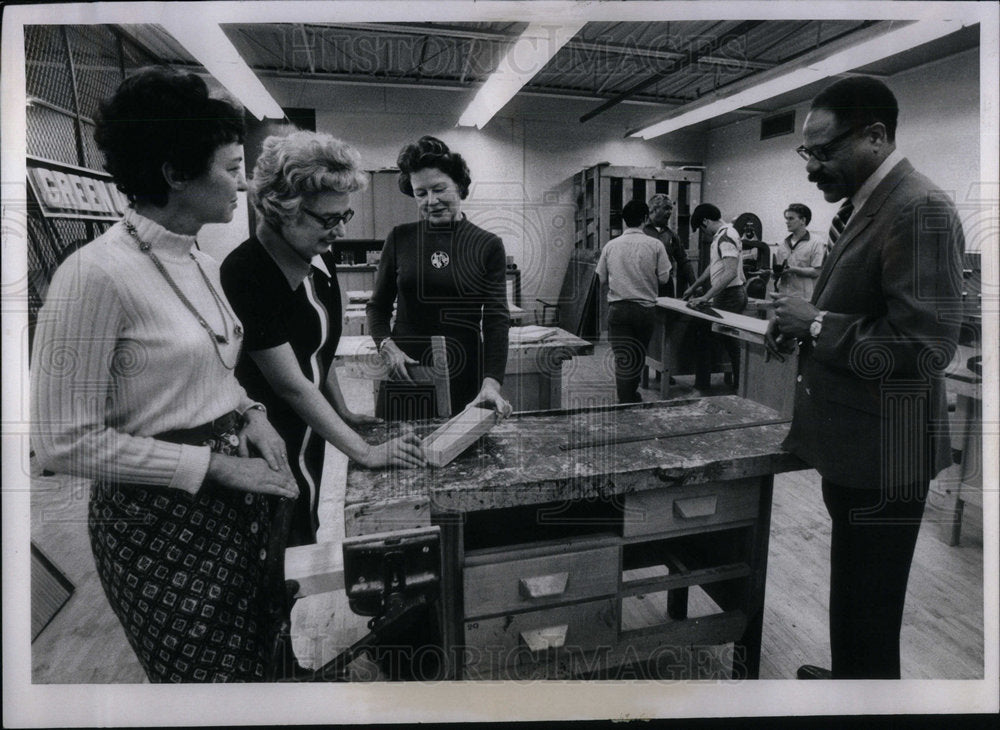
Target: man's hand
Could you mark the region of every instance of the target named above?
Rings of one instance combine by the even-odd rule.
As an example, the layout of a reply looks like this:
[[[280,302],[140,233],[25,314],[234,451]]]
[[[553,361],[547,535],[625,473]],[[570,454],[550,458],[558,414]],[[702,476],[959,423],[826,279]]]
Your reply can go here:
[[[698,296],[688,299],[686,297],[689,307],[693,308],[697,308],[701,306],[709,303],[709,301],[706,297],[702,296]]]
[[[803,338],[809,336],[809,329],[812,322],[818,314],[820,310],[816,307],[802,298],[797,296],[784,295],[779,293],[770,295],[774,304],[775,316],[774,320],[781,334],[788,338]]]
[[[784,362],[785,356],[794,352],[796,346],[795,340],[780,333],[777,325],[776,320],[772,319],[769,323],[767,331],[765,332],[764,341],[766,351],[765,362],[768,362],[773,357],[780,362]]]

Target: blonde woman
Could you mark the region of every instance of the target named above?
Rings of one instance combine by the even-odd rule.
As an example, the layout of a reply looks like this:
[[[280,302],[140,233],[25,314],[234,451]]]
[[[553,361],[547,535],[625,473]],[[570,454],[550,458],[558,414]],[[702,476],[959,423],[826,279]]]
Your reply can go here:
[[[301,131],[267,138],[255,166],[251,187],[251,201],[258,216],[257,233],[227,256],[222,267],[222,281],[226,294],[246,328],[245,355],[236,373],[250,394],[266,405],[270,419],[285,441],[300,492],[292,519],[289,545],[315,543],[318,524],[318,500],[325,445],[328,441],[353,460],[371,468],[423,466],[424,462],[418,438],[410,432],[384,444],[368,444],[352,427],[376,421],[347,409],[333,363],[342,325],[341,300],[331,251],[337,238],[343,237],[353,214],[350,196],[368,183],[356,150],[327,134]]]

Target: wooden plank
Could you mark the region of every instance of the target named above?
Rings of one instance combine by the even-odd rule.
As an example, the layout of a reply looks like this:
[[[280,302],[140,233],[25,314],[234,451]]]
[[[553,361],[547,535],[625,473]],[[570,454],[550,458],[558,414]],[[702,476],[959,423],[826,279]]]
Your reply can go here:
[[[346,504],[344,509],[345,533],[348,537],[362,536],[377,533],[431,526],[430,497],[423,495],[407,495],[381,501]]]
[[[297,598],[344,589],[342,544],[328,542],[287,548],[285,552],[285,579],[298,581],[299,588],[295,596]]]
[[[497,423],[497,414],[492,410],[475,407],[466,409],[430,434],[423,442],[423,454],[431,466],[440,467],[447,465],[482,436],[490,431]]]
[[[720,317],[710,315],[687,306],[687,302],[681,299],[666,297],[661,297],[656,300],[657,307],[725,326],[746,333],[759,335],[761,339],[767,330],[769,321],[754,317],[718,310]]]
[[[659,575],[628,580],[623,579],[622,588],[619,594],[622,597],[666,591],[693,586],[699,586],[715,582],[725,581],[748,576],[751,572],[750,566],[746,563],[732,563],[730,564],[677,572],[663,576]]]
[[[433,365],[431,369],[430,374],[435,390],[437,413],[442,416],[451,416],[450,380],[448,366],[446,343],[445,336],[432,336],[431,340]]]

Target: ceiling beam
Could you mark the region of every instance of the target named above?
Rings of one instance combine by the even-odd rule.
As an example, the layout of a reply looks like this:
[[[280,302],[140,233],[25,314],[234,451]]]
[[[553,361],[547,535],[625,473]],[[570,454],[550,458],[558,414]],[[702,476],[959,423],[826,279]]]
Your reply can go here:
[[[643,81],[636,84],[620,94],[581,116],[579,120],[582,124],[654,84],[667,76],[680,71],[699,62],[705,56],[711,55],[705,52],[704,54],[694,54],[686,57],[668,71],[654,74]],[[717,43],[721,44],[726,37],[741,36],[761,25],[766,21],[744,21],[731,30],[718,35]]]
[[[313,27],[320,29],[338,29],[348,31],[364,31],[392,35],[404,35],[421,36],[432,35],[460,39],[510,43],[517,39],[516,35],[467,30],[427,25],[413,26],[385,23],[358,23],[356,24],[309,24]],[[563,48],[584,52],[609,51],[619,54],[659,60],[677,60],[689,58],[689,54],[678,51],[669,51],[626,44],[597,41],[586,41],[575,39],[566,44]],[[740,66],[756,70],[765,70],[777,65],[772,62],[739,59]],[[707,54],[698,58],[700,62],[719,65],[733,65],[734,59]]]
[[[881,21],[802,54],[797,54],[794,61],[787,62],[769,72],[764,72],[747,77],[727,86],[724,90],[717,90],[682,108],[673,110],[667,117],[656,123],[628,132],[627,136],[649,139],[720,115],[752,103],[775,97],[801,87],[868,64],[876,60],[907,50],[958,30],[960,21],[944,20],[922,20],[918,21]]]

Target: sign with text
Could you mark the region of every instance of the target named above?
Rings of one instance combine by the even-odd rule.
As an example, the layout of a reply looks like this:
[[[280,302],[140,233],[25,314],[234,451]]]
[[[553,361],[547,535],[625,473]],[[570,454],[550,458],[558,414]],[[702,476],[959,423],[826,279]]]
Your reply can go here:
[[[35,158],[28,158],[27,178],[43,215],[48,217],[97,220],[117,220],[121,218],[128,206],[128,200],[106,174],[80,168],[66,166]]]

